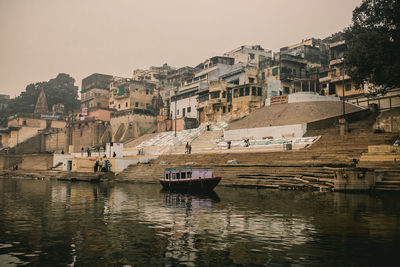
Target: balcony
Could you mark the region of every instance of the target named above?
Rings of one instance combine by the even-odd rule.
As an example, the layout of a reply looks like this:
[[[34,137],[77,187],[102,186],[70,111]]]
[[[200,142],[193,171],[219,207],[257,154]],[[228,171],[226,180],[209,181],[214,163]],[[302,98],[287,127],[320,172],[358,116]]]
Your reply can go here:
[[[212,105],[218,105],[218,104],[222,105],[226,104],[226,98],[217,98],[209,100],[209,103]]]

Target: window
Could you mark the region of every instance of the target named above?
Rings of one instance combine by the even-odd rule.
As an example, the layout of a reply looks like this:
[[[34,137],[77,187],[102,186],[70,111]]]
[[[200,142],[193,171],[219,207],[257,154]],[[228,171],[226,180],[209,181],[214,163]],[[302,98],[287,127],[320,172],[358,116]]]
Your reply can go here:
[[[252,53],[249,53],[249,59],[254,59],[255,57],[256,56]]]
[[[182,173],[181,174],[181,179],[185,179],[186,177],[186,173],[184,172]]]
[[[223,114],[224,113],[226,112],[226,107],[222,107]]]
[[[191,111],[191,107],[187,107],[187,112],[190,113]]]
[[[290,89],[291,88],[287,87],[282,88],[284,89],[284,94],[289,94],[290,93]]]
[[[184,118],[186,114],[185,109],[184,107],[182,110],[182,115]]]
[[[125,107],[128,107],[128,102],[126,102],[125,105]]]
[[[265,80],[265,72],[262,72],[261,75],[261,79],[264,80]]]
[[[254,80],[256,79],[252,78],[249,77],[248,80],[249,78],[249,83],[254,83]]]
[[[209,96],[210,95],[207,94],[199,96],[198,101],[200,103],[204,102],[209,100]]]
[[[190,172],[187,173],[187,178],[192,178],[192,173]]]
[[[218,91],[216,92],[211,92],[211,99],[215,99],[220,97],[220,92]]]
[[[255,96],[256,96],[256,87],[252,87],[252,95]]]
[[[118,109],[122,108],[121,107],[120,103],[119,105],[118,103]]]
[[[350,91],[351,89],[351,84],[349,83],[347,84],[345,84],[345,89],[346,91]]]
[[[334,83],[329,83],[329,95],[336,94],[336,87]]]
[[[226,92],[223,92],[222,94],[222,98],[226,98]]]
[[[27,124],[26,120],[23,120],[22,125],[24,126],[28,125]]]
[[[150,94],[149,93],[149,90],[147,88],[146,90],[146,95]]]
[[[135,107],[138,107],[139,105],[139,103],[137,101],[135,104]]]
[[[247,88],[246,86],[245,91],[245,96],[248,96],[250,92],[248,91],[250,91],[248,86]]]
[[[239,89],[239,94],[240,98],[242,96],[244,96],[244,88],[243,87]]]
[[[262,88],[260,87],[257,88],[257,92],[258,94],[256,95],[261,96],[262,96]]]
[[[296,76],[296,69],[293,69],[293,75]]]
[[[278,68],[276,67],[277,68],[273,68],[272,71],[272,76],[277,76],[278,74]]]
[[[178,108],[176,113],[177,113],[178,116],[179,114],[179,110]]]
[[[239,95],[239,90],[238,89],[234,89],[234,98],[237,98]]]
[[[177,173],[176,175],[177,179],[180,179],[180,173]]]

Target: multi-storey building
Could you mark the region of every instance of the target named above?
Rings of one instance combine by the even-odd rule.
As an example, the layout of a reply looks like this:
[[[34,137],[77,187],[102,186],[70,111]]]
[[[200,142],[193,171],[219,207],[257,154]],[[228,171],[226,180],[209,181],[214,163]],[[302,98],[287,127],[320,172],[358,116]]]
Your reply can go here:
[[[115,109],[117,112],[135,109],[148,110],[153,110],[153,98],[158,95],[155,89],[155,84],[144,81],[138,81],[126,78],[114,78],[110,85],[110,98],[109,107]]]
[[[329,51],[329,46],[320,39],[310,38],[312,39],[303,40],[302,42],[292,45],[281,48],[279,54],[284,56],[284,54],[299,57],[305,59],[309,67],[320,67],[327,66],[329,62],[328,63],[329,57],[328,55]]]
[[[261,62],[266,60],[272,58],[272,51],[267,49],[262,48],[260,45],[255,45],[251,46],[247,45],[244,45],[231,51],[225,53],[224,56],[232,58],[234,58],[235,62],[233,63],[237,64],[240,63],[244,63],[247,65],[257,65]]]
[[[310,74],[307,67],[307,61],[301,57],[285,54],[281,54],[274,60],[263,62],[260,72],[260,80],[267,84],[267,93],[268,97],[274,96],[291,94],[296,92],[311,91],[317,91],[318,87],[318,79],[310,79]]]
[[[95,73],[87,77],[82,80],[81,99],[81,108],[94,108],[92,107],[104,108],[109,106],[109,84],[114,76]]]
[[[165,64],[159,67],[152,66],[147,70],[137,69],[133,71],[133,80],[140,81],[144,81],[150,83],[152,83],[158,86],[163,83],[163,82],[169,74],[174,72],[175,68],[172,67],[165,63]]]
[[[365,92],[361,89],[357,89],[348,74],[344,64],[346,48],[346,44],[344,40],[330,44],[330,50],[329,55],[330,59],[329,68],[323,72],[320,73],[319,80],[321,91],[326,95],[334,95],[342,97],[343,95],[346,97],[358,95]]]

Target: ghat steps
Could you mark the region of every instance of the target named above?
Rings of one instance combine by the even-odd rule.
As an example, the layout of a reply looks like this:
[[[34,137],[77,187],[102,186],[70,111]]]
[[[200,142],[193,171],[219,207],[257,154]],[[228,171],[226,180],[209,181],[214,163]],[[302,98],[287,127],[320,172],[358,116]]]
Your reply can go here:
[[[360,155],[368,149],[368,145],[375,144],[391,144],[397,135],[389,134],[358,133],[346,136],[330,135],[325,135],[316,143],[308,149],[288,151],[264,152],[216,153],[178,154],[163,155],[147,164],[131,165],[115,179],[122,181],[153,183],[158,183],[158,179],[163,175],[164,168],[185,165],[193,165],[197,167],[213,167],[215,175],[224,177],[219,185],[229,186],[258,187],[287,189],[296,188],[308,188],[324,190],[330,190],[333,186],[335,168],[346,166],[355,166],[355,159],[359,159]],[[238,164],[226,164],[230,160]],[[199,145],[201,140],[197,140]]]

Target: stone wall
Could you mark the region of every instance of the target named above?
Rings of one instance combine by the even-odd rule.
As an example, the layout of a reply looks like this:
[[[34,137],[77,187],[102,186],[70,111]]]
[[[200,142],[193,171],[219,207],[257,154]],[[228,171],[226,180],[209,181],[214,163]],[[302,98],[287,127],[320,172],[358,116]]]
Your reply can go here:
[[[385,132],[400,132],[400,115],[391,115],[389,116],[380,116],[378,117],[375,125],[374,124],[374,129],[379,130],[381,130]]]
[[[3,170],[10,169],[17,164],[19,165],[22,161],[22,155],[13,155],[4,154],[0,155],[0,170]]]
[[[111,124],[112,140],[114,142],[123,142],[130,139],[138,137],[150,131],[155,131],[156,127],[156,116],[147,115],[143,114],[132,114],[128,113],[123,115],[117,115],[112,117],[110,123]]]
[[[44,137],[45,145],[45,151],[60,151],[62,150],[67,151],[67,133],[66,129],[54,129]]]
[[[104,133],[106,129],[106,123],[99,121],[94,120],[90,121],[82,121],[76,122],[72,124],[68,127],[67,133],[68,145],[72,145],[72,151],[69,151],[70,153],[75,152],[80,152],[82,147],[86,150],[88,147],[91,148],[94,146],[102,145],[101,138]],[[52,137],[53,142],[55,137]]]

